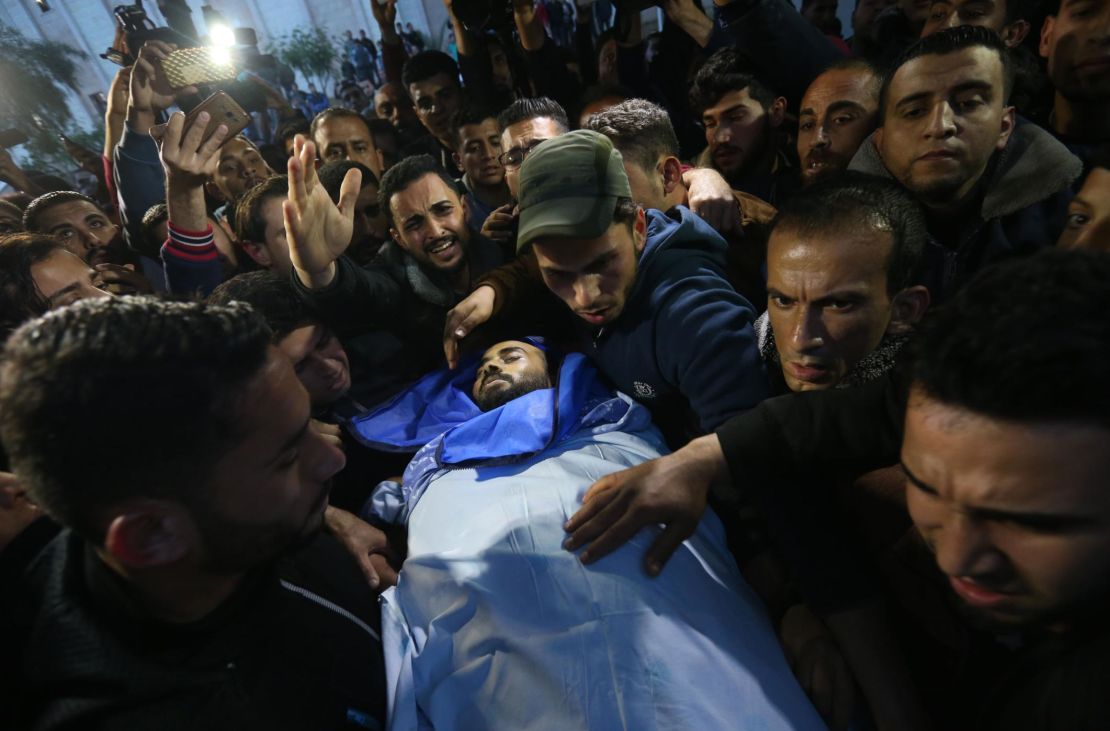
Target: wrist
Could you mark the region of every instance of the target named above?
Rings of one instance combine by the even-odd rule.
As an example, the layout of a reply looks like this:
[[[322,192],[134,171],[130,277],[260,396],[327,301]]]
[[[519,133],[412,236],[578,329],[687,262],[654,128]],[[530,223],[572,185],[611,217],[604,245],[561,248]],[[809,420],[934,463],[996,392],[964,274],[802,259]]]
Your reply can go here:
[[[309,271],[299,267],[295,267],[295,271],[299,280],[306,288],[311,290],[324,288],[330,285],[336,278],[337,266],[333,260],[323,271]]]

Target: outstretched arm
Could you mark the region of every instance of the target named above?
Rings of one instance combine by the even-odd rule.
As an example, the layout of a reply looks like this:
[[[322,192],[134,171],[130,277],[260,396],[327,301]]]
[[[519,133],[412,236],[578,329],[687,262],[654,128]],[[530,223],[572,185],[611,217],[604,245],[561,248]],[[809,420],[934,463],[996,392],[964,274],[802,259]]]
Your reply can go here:
[[[362,173],[356,169],[349,170],[341,185],[338,207],[332,200],[319,182],[315,166],[316,149],[314,143],[305,139],[304,135],[297,135],[294,141],[294,152],[288,163],[289,189],[288,198],[282,205],[290,255],[298,280],[309,289],[325,288],[334,280],[336,273],[336,259],[346,250],[352,236],[354,210],[362,182]]]

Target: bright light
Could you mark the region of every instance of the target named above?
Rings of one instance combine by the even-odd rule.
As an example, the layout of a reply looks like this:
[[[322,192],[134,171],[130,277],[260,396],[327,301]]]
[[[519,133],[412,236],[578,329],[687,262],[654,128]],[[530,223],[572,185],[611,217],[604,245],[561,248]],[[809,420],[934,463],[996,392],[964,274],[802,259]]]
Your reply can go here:
[[[230,48],[226,47],[218,47],[214,46],[209,48],[209,55],[212,62],[217,65],[222,66],[226,66],[231,65],[232,61]]]
[[[235,35],[231,28],[223,24],[213,24],[209,29],[209,37],[210,45],[215,48],[224,49],[229,48],[236,44]]]

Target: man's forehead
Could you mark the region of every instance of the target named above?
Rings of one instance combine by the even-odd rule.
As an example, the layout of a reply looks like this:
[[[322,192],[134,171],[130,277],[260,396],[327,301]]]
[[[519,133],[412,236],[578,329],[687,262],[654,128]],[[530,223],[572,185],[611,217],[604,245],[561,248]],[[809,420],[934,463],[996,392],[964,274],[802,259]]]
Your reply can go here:
[[[502,136],[503,141],[507,141],[509,147],[525,144],[535,139],[549,139],[560,135],[562,131],[556,121],[549,117],[537,117],[510,124],[504,131]]]
[[[324,136],[337,138],[342,137],[370,139],[369,126],[360,117],[346,116],[347,115],[328,118],[318,125],[317,131]]]
[[[703,116],[709,116],[721,114],[737,106],[754,106],[762,110],[761,106],[757,101],[751,97],[749,86],[742,89],[729,91],[725,94],[714,104],[704,110]]]
[[[40,220],[45,227],[68,221],[83,220],[90,216],[106,218],[105,214],[95,205],[85,200],[73,200],[57,204],[49,207],[40,214]]]
[[[862,226],[852,231],[802,232],[779,226],[773,230],[768,240],[768,276],[778,273],[780,269],[811,271],[833,278],[857,280],[864,279],[876,272],[885,272],[892,242],[892,232]]]
[[[522,351],[527,354],[543,356],[543,352],[537,347],[531,344],[521,341],[503,341],[492,346],[483,353],[482,362],[485,362],[494,358],[512,351]]]
[[[943,54],[925,54],[908,61],[895,71],[890,84],[890,100],[896,104],[900,98],[924,92],[943,93],[955,87],[971,82],[979,82],[992,86],[1000,86],[1002,79],[1002,62],[997,52],[986,47],[978,46]]]
[[[250,153],[258,154],[256,148],[250,143],[240,138],[235,138],[222,145],[220,152],[220,161],[242,158]]]
[[[429,172],[393,194],[390,199],[391,206],[397,215],[402,218],[443,201],[459,202],[458,192],[446,184],[438,174]]]
[[[802,109],[821,107],[841,101],[851,101],[865,106],[869,103],[877,103],[877,94],[873,87],[876,75],[868,69],[839,69],[825,72],[813,81],[805,93],[801,105]]]
[[[477,123],[464,125],[460,129],[460,133],[464,142],[467,142],[478,139],[484,139],[492,135],[497,135],[499,131],[498,125],[495,118],[490,117]]]
[[[414,82],[410,84],[410,95],[414,97],[433,95],[437,94],[440,90],[454,85],[453,81],[447,73],[438,73],[426,79]]]

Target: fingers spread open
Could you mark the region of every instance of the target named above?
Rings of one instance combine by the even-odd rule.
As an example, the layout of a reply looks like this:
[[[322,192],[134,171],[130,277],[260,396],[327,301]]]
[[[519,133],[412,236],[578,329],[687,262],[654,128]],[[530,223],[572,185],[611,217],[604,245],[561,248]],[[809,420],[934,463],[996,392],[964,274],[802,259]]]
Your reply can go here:
[[[357,201],[361,190],[362,176],[361,171],[356,168],[352,168],[346,174],[341,184],[339,200],[339,210],[348,220],[353,219]]]

